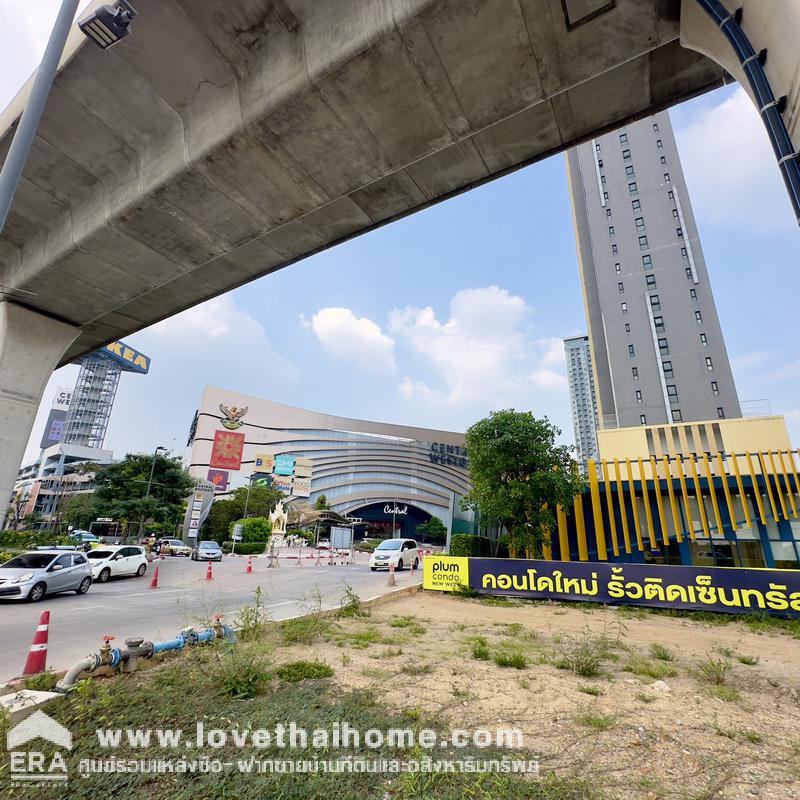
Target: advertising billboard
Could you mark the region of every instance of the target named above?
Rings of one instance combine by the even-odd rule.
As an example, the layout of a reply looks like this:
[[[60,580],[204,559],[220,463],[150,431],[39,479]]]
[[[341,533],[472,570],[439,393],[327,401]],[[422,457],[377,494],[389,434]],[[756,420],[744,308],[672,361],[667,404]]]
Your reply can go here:
[[[279,475],[273,475],[272,487],[286,494],[290,494],[292,489],[292,477]]]
[[[50,410],[40,442],[40,448],[45,449],[61,441],[63,435],[67,412],[59,408],[54,407]]]
[[[119,341],[114,341],[104,347],[100,352],[115,361],[121,364],[122,368],[127,371],[145,374],[149,371],[150,363],[150,358],[132,348],[123,342]]]
[[[215,491],[227,491],[229,480],[229,474],[227,471],[218,469],[209,469],[207,475],[207,480],[215,486]]]
[[[267,473],[272,473],[275,460],[273,454],[263,453],[255,453],[255,471]]]
[[[281,476],[290,476],[294,474],[295,458],[294,456],[284,455],[279,455],[275,457],[274,474]]]
[[[240,470],[245,437],[243,433],[217,430],[214,436],[211,458],[209,463],[209,467],[231,470]]]
[[[310,478],[294,477],[293,484],[292,495],[299,497],[309,497],[311,492],[311,482]]]

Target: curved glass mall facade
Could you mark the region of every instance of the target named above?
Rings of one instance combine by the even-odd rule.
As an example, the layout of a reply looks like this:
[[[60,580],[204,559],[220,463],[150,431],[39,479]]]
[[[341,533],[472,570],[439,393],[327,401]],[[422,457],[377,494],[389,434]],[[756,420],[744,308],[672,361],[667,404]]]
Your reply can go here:
[[[217,497],[222,497],[251,480],[268,484],[284,492],[289,500],[313,503],[324,493],[333,511],[362,518],[376,527],[390,531],[393,524],[400,535],[413,535],[416,525],[436,515],[451,532],[473,532],[473,513],[461,511],[461,499],[469,488],[463,434],[339,417],[293,407],[215,387],[205,388],[190,434],[189,472],[195,477],[215,483]]]

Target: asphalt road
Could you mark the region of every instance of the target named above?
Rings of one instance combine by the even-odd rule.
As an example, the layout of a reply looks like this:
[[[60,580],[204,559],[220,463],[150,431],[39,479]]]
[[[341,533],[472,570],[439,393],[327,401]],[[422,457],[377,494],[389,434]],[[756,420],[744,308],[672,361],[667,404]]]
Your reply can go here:
[[[233,622],[239,609],[252,603],[256,587],[261,586],[264,604],[273,619],[280,620],[303,613],[310,593],[319,587],[325,609],[338,606],[348,584],[364,600],[389,592],[386,571],[371,572],[366,564],[366,556],[362,555],[359,564],[344,566],[315,565],[314,559],[304,559],[302,567],[296,566],[296,561],[281,561],[277,568],[268,568],[266,558],[253,558],[253,574],[246,574],[247,557],[227,557],[220,563],[213,563],[213,581],[205,580],[207,564],[183,558],[168,558],[152,563],[144,577],[113,579],[105,584],[94,583],[86,595],[78,596],[72,593],[47,597],[37,604],[0,600],[0,683],[21,673],[41,611],[50,610],[48,666],[57,670],[67,668],[78,659],[98,650],[103,635],[115,635],[114,645],[123,645],[125,638],[138,635],[155,642],[171,638],[187,625],[197,625],[217,613],[224,613],[226,621]],[[396,574],[396,586],[403,587],[421,582],[421,570],[411,575],[407,570]],[[159,564],[159,589],[149,589],[154,564]]]

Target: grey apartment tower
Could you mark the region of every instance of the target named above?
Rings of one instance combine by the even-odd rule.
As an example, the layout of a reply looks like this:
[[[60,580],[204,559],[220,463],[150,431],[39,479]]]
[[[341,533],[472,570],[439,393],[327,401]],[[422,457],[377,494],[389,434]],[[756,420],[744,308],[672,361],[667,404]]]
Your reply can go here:
[[[567,153],[567,166],[597,399],[599,428],[700,421],[742,415],[668,113],[662,112],[576,147]]]
[[[580,464],[585,464],[588,459],[598,459],[597,424],[597,403],[592,368],[591,350],[588,336],[583,335],[564,339],[564,344],[567,367],[567,374],[570,393],[577,459]]]

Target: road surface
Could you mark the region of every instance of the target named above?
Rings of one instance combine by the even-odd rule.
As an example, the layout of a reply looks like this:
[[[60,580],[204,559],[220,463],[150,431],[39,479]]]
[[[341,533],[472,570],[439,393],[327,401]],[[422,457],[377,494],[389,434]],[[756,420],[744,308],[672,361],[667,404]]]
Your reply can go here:
[[[314,559],[304,559],[301,568],[294,561],[281,559],[279,568],[268,568],[266,558],[253,558],[253,574],[246,574],[247,557],[226,556],[222,562],[213,564],[213,581],[204,580],[208,564],[175,557],[154,561],[143,578],[118,578],[104,584],[94,583],[86,595],[78,596],[72,593],[47,597],[37,604],[0,600],[0,630],[3,644],[0,650],[0,683],[21,673],[41,611],[50,610],[48,666],[54,670],[66,669],[79,658],[98,650],[103,635],[115,635],[114,645],[123,646],[125,638],[138,635],[154,642],[172,638],[187,625],[198,625],[217,613],[224,613],[226,622],[233,622],[239,609],[252,603],[256,587],[261,586],[264,605],[273,619],[280,620],[303,613],[310,593],[318,586],[325,609],[338,606],[348,583],[363,600],[389,592],[386,571],[372,573],[366,564],[368,556],[360,555],[359,564],[344,566],[315,565]],[[397,587],[420,584],[422,571],[396,573]],[[159,589],[149,589],[154,564],[159,565]]]

